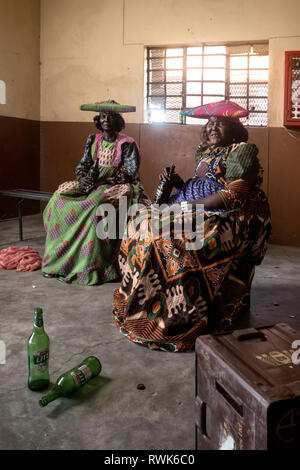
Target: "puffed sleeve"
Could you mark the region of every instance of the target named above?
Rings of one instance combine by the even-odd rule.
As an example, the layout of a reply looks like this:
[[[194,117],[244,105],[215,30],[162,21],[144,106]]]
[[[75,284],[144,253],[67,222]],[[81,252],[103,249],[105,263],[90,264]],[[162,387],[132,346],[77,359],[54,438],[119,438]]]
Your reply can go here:
[[[138,148],[135,142],[130,143],[126,142],[122,144],[122,162],[125,175],[131,180],[136,178],[138,175],[140,163],[140,153]]]
[[[240,207],[248,197],[255,186],[260,186],[262,179],[262,171],[263,171],[258,158],[258,149],[254,144],[244,142],[233,145],[230,152],[227,157],[226,162],[226,171],[225,178],[226,182],[224,190],[218,191],[219,196],[223,199],[226,209],[234,209]]]
[[[93,143],[95,139],[95,134],[90,134],[92,135],[89,135],[86,142],[84,154],[79,164],[76,166],[75,171],[77,179],[79,179],[84,176],[86,176],[89,170],[93,163],[93,161],[91,151]]]

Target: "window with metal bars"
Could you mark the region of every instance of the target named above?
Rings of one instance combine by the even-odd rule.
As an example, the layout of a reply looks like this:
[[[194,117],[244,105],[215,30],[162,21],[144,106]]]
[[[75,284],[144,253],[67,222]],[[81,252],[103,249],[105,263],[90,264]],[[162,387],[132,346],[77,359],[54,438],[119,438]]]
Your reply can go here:
[[[268,96],[268,70],[269,64],[268,43],[259,44],[237,44],[213,46],[209,45],[173,47],[147,47],[146,122],[155,122],[201,124],[206,121],[200,119],[180,117],[180,109],[199,106],[211,102],[228,99],[237,103],[249,111],[249,116],[240,120],[244,125],[253,126],[267,126]]]

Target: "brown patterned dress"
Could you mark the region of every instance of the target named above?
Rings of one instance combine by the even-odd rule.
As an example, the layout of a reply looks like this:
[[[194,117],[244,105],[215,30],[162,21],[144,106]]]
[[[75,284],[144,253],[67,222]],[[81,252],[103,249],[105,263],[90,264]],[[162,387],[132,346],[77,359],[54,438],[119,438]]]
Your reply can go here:
[[[118,329],[129,339],[153,349],[160,349],[170,351],[184,351],[193,349],[196,337],[213,329],[223,330],[230,327],[233,321],[250,308],[250,292],[255,266],[261,263],[265,254],[271,229],[269,205],[265,194],[260,188],[262,180],[262,169],[257,157],[258,151],[255,145],[246,142],[222,148],[214,147],[210,145],[199,146],[196,153],[196,178],[212,178],[225,184],[217,191],[224,202],[227,210],[204,212],[204,233],[201,248],[187,249],[187,238],[176,239],[174,226],[169,224],[170,230],[155,231],[153,214],[149,208],[129,220],[127,238],[122,241],[119,257],[119,263],[122,276],[122,286],[114,292],[113,319]],[[196,211],[188,213],[191,222],[196,221]],[[165,225],[162,217],[161,226]]]

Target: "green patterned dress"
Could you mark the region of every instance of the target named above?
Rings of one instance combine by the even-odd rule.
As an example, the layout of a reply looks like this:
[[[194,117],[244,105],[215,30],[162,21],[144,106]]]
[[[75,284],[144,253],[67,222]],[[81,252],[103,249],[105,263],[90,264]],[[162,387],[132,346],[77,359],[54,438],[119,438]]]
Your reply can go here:
[[[133,139],[123,134],[118,134],[117,140],[112,143],[104,141],[102,134],[96,134],[88,137],[83,159],[76,168],[77,177],[86,175],[96,163],[99,172],[97,181],[89,192],[84,192],[82,187],[77,180],[61,184],[46,207],[43,214],[46,233],[45,252],[44,252],[42,272],[69,283],[84,285],[93,285],[111,281],[120,277],[118,262],[118,255],[121,242],[120,238],[112,239],[108,237],[104,239],[99,239],[96,232],[97,226],[102,219],[98,208],[103,204],[111,203],[118,211],[119,197],[127,196],[127,207],[135,203],[146,203],[150,202],[138,177],[140,154],[137,146]]]

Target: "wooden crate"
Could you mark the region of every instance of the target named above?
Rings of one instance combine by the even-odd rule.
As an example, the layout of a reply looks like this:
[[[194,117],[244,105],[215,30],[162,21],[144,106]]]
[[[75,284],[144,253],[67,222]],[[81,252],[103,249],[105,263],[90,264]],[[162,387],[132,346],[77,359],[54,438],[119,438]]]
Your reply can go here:
[[[196,341],[196,450],[206,449],[214,450],[221,449],[241,449],[250,450],[293,449],[300,446],[300,331],[296,331],[286,324],[282,323],[273,326],[256,329],[237,330],[229,334],[200,336]]]

